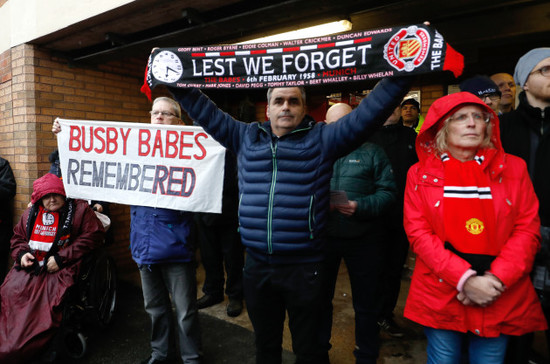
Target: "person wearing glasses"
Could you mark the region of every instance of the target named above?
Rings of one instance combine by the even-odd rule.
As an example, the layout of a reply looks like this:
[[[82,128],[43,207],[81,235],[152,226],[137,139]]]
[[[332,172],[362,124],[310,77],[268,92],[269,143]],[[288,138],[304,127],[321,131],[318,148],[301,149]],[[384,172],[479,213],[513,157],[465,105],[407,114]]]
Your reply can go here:
[[[422,325],[427,338],[427,362],[437,364],[460,363],[465,347],[471,364],[490,364],[503,363],[509,335],[519,335],[547,328],[542,310],[529,276],[540,241],[538,210],[538,202],[524,162],[519,158],[505,153],[499,138],[499,119],[494,111],[479,98],[467,92],[460,92],[437,99],[430,108],[416,141],[416,148],[419,160],[408,172],[404,206],[404,225],[411,247],[417,257],[405,309],[404,316]]]
[[[499,108],[501,97],[501,92],[496,84],[488,76],[477,75],[473,77],[465,80],[459,85],[461,91],[469,92],[473,94],[478,97],[494,111],[499,114]]]
[[[140,271],[145,309],[151,319],[152,324],[151,343],[152,352],[150,357],[144,360],[142,364],[150,364],[172,362],[177,356],[172,336],[176,330],[182,363],[199,363],[201,346],[198,317],[198,311],[196,307],[196,267],[194,257],[194,229],[193,214],[189,212],[141,206],[131,206],[131,224],[130,241],[132,256]],[[151,124],[175,125],[181,123],[181,109],[178,103],[166,96],[154,99],[151,112]],[[175,324],[172,312],[172,303],[175,308]]]
[[[141,279],[145,310],[150,317],[152,323],[151,344],[151,355],[140,363],[145,364],[171,363],[176,361],[178,345],[181,359],[184,364],[199,364],[201,355],[201,346],[198,316],[196,305],[196,266],[194,256],[194,227],[193,216],[191,212],[141,206],[131,206],[130,246],[133,259],[137,263]],[[151,113],[151,124],[177,125],[181,123],[181,109],[178,103],[167,97],[158,97],[153,102]],[[59,123],[55,121],[51,130],[55,134],[61,131]],[[176,346],[173,336],[177,330],[178,344]],[[173,318],[172,303],[175,309],[175,323]]]
[[[521,157],[526,163],[537,196],[540,202],[539,212],[542,238],[541,249],[536,258],[532,276],[535,287],[540,298],[547,319],[550,319],[550,281],[549,277],[550,267],[550,170],[549,166],[550,156],[550,48],[537,48],[528,52],[518,60],[513,77],[518,85],[522,90],[519,96],[519,104],[517,108],[501,117],[501,132],[503,146],[508,153]],[[523,343],[518,343],[516,352],[520,355],[514,359],[513,363],[526,363],[530,346]],[[547,348],[550,348],[550,332],[546,331]]]

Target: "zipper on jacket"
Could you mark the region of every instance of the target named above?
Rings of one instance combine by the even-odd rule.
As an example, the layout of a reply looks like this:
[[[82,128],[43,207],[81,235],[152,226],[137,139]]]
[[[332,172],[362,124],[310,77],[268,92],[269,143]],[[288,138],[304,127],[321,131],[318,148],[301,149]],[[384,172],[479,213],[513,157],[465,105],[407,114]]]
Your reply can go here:
[[[272,163],[273,167],[271,183],[269,194],[268,212],[267,223],[267,235],[268,255],[273,253],[272,239],[273,227],[273,212],[274,194],[276,182],[277,174],[277,162],[276,155],[278,142],[279,138],[277,138],[275,143],[271,139],[270,145],[272,152]],[[296,129],[285,135],[280,138],[292,134],[306,130],[312,129],[312,126],[308,126],[308,127],[300,129]],[[266,133],[271,138],[271,132],[267,130],[260,124],[259,129]]]
[[[240,208],[242,200],[243,195],[242,192],[239,196],[239,201],[237,210],[238,214],[238,218],[237,219],[238,223],[237,232],[240,233]]]
[[[314,196],[313,194],[310,198],[309,213],[309,223],[310,239],[312,240],[314,237],[313,231],[315,223],[314,204]]]
[[[277,147],[277,143],[273,144],[273,140],[270,144],[272,152],[272,176],[270,189],[269,194],[268,214],[267,223],[267,235],[268,253],[271,254],[273,253],[272,239],[273,221],[273,210],[274,194],[276,182],[277,174],[277,162],[276,157]]]

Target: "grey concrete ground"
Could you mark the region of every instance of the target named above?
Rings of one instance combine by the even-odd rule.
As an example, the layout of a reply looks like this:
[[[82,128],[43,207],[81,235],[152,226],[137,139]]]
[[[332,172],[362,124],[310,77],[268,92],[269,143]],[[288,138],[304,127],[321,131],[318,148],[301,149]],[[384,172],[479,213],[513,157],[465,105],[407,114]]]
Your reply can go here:
[[[88,354],[81,360],[67,362],[79,364],[134,364],[139,363],[150,354],[149,339],[150,323],[143,309],[142,294],[139,286],[126,282],[119,282],[118,306],[114,321],[106,330],[90,333],[88,340]],[[202,364],[254,364],[254,337],[246,311],[236,318],[229,318],[225,312],[227,300],[222,303],[200,311],[200,321],[202,333],[204,358]],[[426,341],[419,326],[403,318],[402,313],[408,289],[409,282],[406,276],[403,281],[402,291],[395,311],[397,323],[404,328],[406,336],[397,340],[381,334],[382,342],[378,364],[420,364],[426,362],[425,346]],[[352,354],[354,346],[354,318],[347,272],[344,264],[340,271],[334,300],[335,310],[332,341],[333,347],[330,353],[331,364],[351,364],[356,363]],[[283,346],[285,350],[283,356],[283,364],[290,364],[294,362],[288,329],[285,327]],[[548,358],[542,335],[538,332],[535,345]],[[199,285],[199,297],[204,275],[200,266],[196,274]]]
[[[150,328],[150,323],[143,309],[142,295],[140,288],[123,282],[119,286],[119,301],[115,319],[110,327],[102,331],[90,332],[88,339],[88,354],[82,359],[74,362],[80,364],[138,364],[150,354],[149,336]],[[200,313],[200,323],[202,332],[204,357],[203,364],[254,364],[254,340],[253,333],[247,329],[206,314]],[[292,354],[285,351],[285,362],[291,363]]]

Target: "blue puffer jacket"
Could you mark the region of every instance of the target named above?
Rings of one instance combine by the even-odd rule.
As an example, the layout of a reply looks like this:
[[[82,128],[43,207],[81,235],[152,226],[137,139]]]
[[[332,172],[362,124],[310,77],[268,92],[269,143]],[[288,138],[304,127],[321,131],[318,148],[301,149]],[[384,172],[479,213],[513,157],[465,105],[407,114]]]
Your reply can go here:
[[[173,210],[140,206],[131,206],[131,229],[130,236],[132,257],[138,265],[146,265],[162,263],[179,262],[189,262],[193,260],[193,255],[194,249],[192,239],[193,217],[192,213]]]
[[[335,160],[357,148],[389,115],[402,99],[410,84],[410,78],[384,79],[355,110],[335,124],[316,123],[307,115],[295,130],[279,138],[271,132],[270,122],[248,124],[237,121],[217,108],[213,102],[197,89],[171,89],[173,94],[190,116],[218,141],[237,155],[240,198],[239,211],[240,232],[248,253],[258,260],[282,264],[319,261],[323,259],[326,242],[325,228],[329,209],[329,183],[332,173],[332,166]]]

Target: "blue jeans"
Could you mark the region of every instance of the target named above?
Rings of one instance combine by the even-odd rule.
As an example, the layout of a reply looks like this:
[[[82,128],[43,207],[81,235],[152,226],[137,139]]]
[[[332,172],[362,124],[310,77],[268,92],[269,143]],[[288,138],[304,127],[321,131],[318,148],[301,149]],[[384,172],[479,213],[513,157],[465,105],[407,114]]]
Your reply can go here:
[[[152,357],[158,360],[172,359],[175,354],[175,347],[173,343],[173,335],[175,326],[178,334],[181,358],[184,364],[198,364],[200,360],[201,343],[197,310],[195,306],[196,300],[196,280],[194,263],[164,263],[151,265],[140,266],[140,271],[145,309],[152,321],[152,331],[151,335]],[[176,312],[176,326],[174,324],[172,309],[172,303]]]
[[[501,334],[499,337],[493,338],[480,337],[470,333],[465,333],[449,330],[436,329],[425,327],[424,331],[428,341],[427,350],[428,364],[460,364],[462,359],[462,348],[467,347],[469,364],[502,364],[504,360],[509,336]]]

